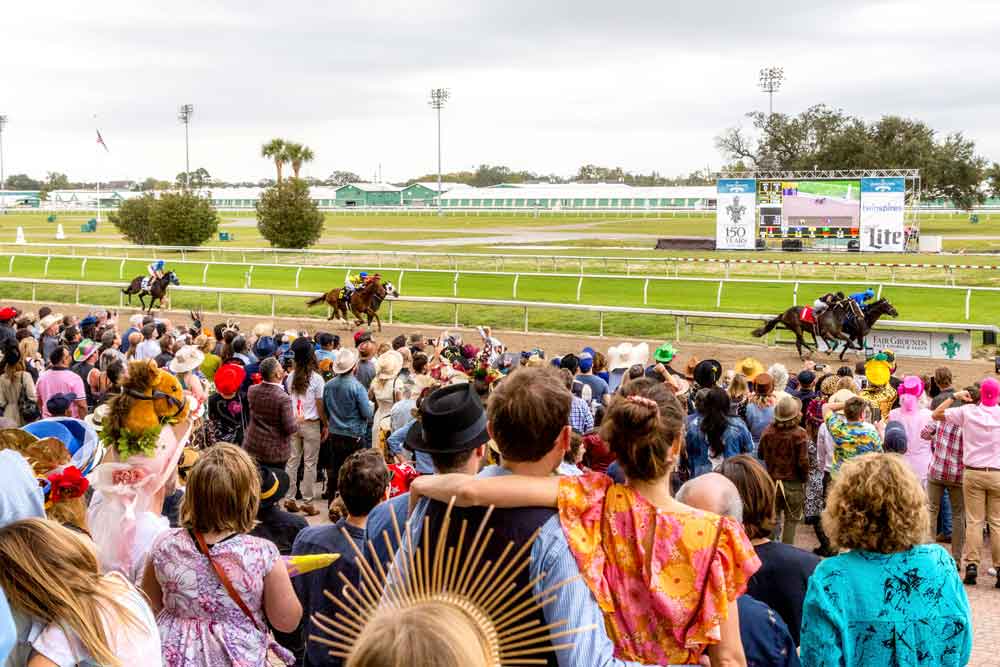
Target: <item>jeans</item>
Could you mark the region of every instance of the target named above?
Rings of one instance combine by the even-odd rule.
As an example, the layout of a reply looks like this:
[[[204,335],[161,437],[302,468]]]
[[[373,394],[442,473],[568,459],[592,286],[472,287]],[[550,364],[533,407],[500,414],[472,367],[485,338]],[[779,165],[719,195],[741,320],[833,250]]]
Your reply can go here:
[[[339,434],[330,434],[329,439],[331,444],[332,460],[328,471],[325,498],[333,500],[339,481],[339,470],[348,457],[355,452],[366,447],[366,442],[364,436],[350,436]]]
[[[957,492],[953,492],[949,486],[945,486],[940,502],[940,506],[937,521],[932,523],[932,529],[936,530],[936,534],[947,536],[953,536],[953,516],[951,499],[952,495],[961,494],[961,486],[956,484]],[[928,479],[928,491],[931,480]]]
[[[963,490],[961,485],[952,483],[928,479],[927,486],[931,524],[931,533],[935,532],[938,517],[944,514],[945,508],[950,506],[953,511],[953,521],[949,521],[952,527],[951,534],[952,554],[955,560],[960,563],[966,538],[966,516]],[[951,499],[951,503],[946,502],[947,497]],[[931,537],[932,541],[935,537],[932,533]]]
[[[304,503],[311,504],[315,490],[322,426],[320,420],[299,422],[299,431],[292,436],[290,457],[286,465],[286,469],[290,482],[289,489],[286,498],[295,500],[298,486],[298,468],[304,458],[304,471],[301,488],[301,495]]]
[[[974,470],[966,467],[963,474],[963,487],[966,517],[966,537],[964,553],[966,564],[973,564],[978,567],[981,557],[984,525],[989,524],[991,553],[993,563],[1000,563],[1000,471],[984,471]]]

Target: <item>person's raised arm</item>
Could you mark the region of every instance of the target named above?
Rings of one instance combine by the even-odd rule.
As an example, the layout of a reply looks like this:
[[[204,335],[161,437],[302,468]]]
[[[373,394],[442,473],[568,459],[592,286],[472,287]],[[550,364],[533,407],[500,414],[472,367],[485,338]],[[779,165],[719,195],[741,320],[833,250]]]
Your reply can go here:
[[[454,497],[456,506],[495,506],[499,508],[526,507],[557,507],[557,499],[560,476],[534,477],[520,475],[509,475],[483,478],[457,473],[438,475],[425,475],[414,480],[410,488],[412,502],[415,497],[424,496],[447,503]]]
[[[971,403],[971,395],[965,390],[957,392],[944,399],[932,413],[932,419],[936,421],[945,421],[945,411],[953,404],[956,399]]]

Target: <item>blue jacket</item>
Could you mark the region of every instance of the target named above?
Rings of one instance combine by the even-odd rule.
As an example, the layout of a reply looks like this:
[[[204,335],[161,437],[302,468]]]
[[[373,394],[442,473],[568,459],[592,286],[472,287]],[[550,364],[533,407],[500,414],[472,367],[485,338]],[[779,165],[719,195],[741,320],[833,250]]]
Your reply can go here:
[[[709,459],[709,443],[706,435],[701,429],[702,415],[694,414],[688,421],[686,437],[686,448],[688,467],[692,477],[712,471],[712,465]],[[723,434],[723,458],[727,458],[743,453],[749,453],[753,451],[753,441],[749,430],[743,421],[736,417],[727,417],[728,426]]]
[[[360,438],[365,436],[368,430],[368,421],[373,417],[373,409],[365,389],[351,374],[345,374],[333,378],[324,386],[323,399],[329,422],[329,433]]]

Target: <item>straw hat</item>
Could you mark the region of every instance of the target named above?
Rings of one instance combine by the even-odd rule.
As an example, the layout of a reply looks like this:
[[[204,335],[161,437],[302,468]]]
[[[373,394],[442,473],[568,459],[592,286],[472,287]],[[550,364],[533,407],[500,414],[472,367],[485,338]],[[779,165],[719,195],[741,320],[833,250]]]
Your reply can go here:
[[[204,360],[204,354],[195,345],[184,345],[175,355],[169,365],[170,372],[176,373],[182,373],[190,371],[200,366]]]
[[[829,375],[823,379],[819,387],[822,394],[826,396],[831,396],[835,391],[840,378],[835,375]]]
[[[849,389],[839,389],[830,398],[829,403],[845,403],[852,398],[856,397],[857,395]]]
[[[375,362],[376,377],[380,379],[391,379],[397,376],[402,368],[403,362],[402,355],[397,351],[393,350],[389,350],[378,357]]]
[[[333,365],[333,372],[338,375],[344,374],[349,372],[357,365],[358,359],[358,354],[354,349],[348,348],[343,348],[338,351],[337,358]]]
[[[64,316],[60,313],[52,313],[42,318],[38,324],[42,332],[46,330],[55,324],[61,322]]]
[[[267,321],[269,322],[261,322],[256,324],[253,328],[252,332],[254,336],[259,338],[265,336],[270,337],[274,337],[274,322]]]
[[[765,371],[763,364],[753,357],[747,357],[738,362],[735,368],[736,372],[743,374],[749,382],[753,382],[756,377]]]
[[[637,365],[641,365],[645,367],[648,363],[649,359],[649,346],[647,342],[642,342],[632,348],[629,358],[628,366]]]
[[[84,419],[84,421],[97,431],[101,431],[103,427],[103,423],[110,413],[110,406],[105,403],[96,407],[93,413],[87,415]]]
[[[774,416],[774,422],[781,423],[800,420],[801,414],[801,402],[796,398],[792,396],[785,396],[779,400],[775,407]]]
[[[621,343],[620,345],[608,347],[608,367],[610,371],[628,368],[629,364],[629,358],[632,352],[632,345],[629,343]]]

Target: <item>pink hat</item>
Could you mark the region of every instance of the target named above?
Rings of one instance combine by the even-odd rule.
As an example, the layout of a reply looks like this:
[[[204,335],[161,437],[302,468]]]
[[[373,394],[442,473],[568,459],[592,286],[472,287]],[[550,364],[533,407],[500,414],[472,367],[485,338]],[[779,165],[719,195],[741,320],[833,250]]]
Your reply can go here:
[[[902,383],[897,389],[899,395],[912,395],[918,397],[923,393],[924,387],[922,379],[918,376],[911,375],[904,378]]]
[[[987,378],[982,383],[980,387],[980,396],[981,404],[988,407],[996,406],[1000,397],[1000,382],[992,378]]]

